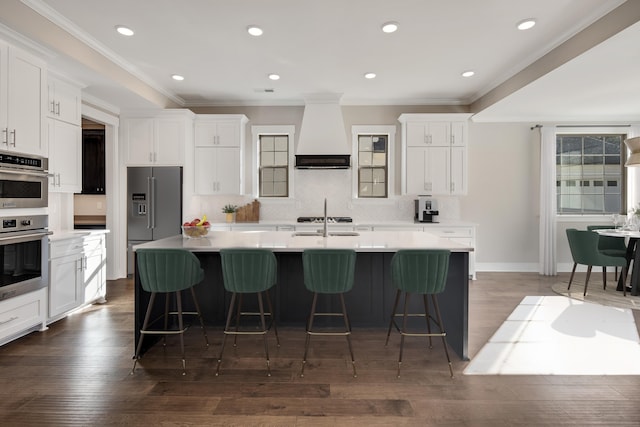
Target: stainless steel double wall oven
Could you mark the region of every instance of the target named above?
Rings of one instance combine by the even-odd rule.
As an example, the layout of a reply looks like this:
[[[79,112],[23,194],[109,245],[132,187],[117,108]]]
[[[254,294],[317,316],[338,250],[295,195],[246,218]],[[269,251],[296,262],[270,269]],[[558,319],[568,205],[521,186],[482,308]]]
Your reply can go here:
[[[29,215],[15,215],[16,208],[48,208],[48,160],[43,157],[4,151],[0,151],[0,301],[45,287],[48,282],[48,217],[44,209],[33,210],[39,214]]]

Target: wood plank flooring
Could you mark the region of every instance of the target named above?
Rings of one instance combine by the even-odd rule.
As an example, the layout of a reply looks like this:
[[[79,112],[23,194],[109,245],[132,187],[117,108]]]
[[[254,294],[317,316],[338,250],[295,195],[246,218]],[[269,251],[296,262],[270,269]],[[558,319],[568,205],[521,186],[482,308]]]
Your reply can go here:
[[[206,350],[200,329],[194,326],[186,333],[187,375],[182,377],[177,337],[169,337],[166,348],[156,344],[140,361],[134,375],[130,375],[133,350],[133,288],[130,280],[109,281],[106,304],[93,306],[51,325],[46,332],[36,332],[0,348],[0,425],[5,426],[108,426],[113,425],[150,426],[435,426],[563,426],[640,426],[640,376],[463,376],[466,363],[452,353],[455,378],[450,378],[440,340],[434,340],[434,349],[428,350],[420,339],[407,339],[401,378],[396,377],[399,336],[394,335],[388,347],[383,346],[387,330],[354,328],[353,339],[358,377],[352,378],[348,349],[344,337],[313,337],[304,379],[299,377],[305,335],[303,328],[279,327],[281,346],[276,348],[274,336],[269,336],[272,376],[267,378],[261,337],[239,337],[236,349],[228,342],[219,378],[214,375],[222,337],[221,328],[207,328],[211,346]],[[533,273],[478,273],[478,280],[470,282],[470,329],[469,352],[472,358],[525,295],[554,295],[550,285],[560,279],[543,277]],[[640,363],[619,358],[601,363]],[[640,316],[635,312],[636,323],[640,325]]]

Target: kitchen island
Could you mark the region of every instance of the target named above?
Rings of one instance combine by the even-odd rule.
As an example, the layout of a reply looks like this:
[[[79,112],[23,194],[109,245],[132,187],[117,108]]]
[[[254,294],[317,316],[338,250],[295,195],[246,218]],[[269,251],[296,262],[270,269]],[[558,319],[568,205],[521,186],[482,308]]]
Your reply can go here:
[[[205,279],[195,289],[207,325],[223,325],[230,296],[224,289],[219,253],[220,249],[233,247],[265,248],[273,251],[278,261],[278,281],[272,292],[276,320],[279,324],[304,325],[307,318],[312,295],[304,286],[301,252],[309,248],[335,248],[352,249],[357,252],[354,290],[344,295],[350,319],[356,334],[358,327],[387,327],[396,291],[391,281],[390,262],[393,255],[398,249],[449,249],[451,253],[446,290],[438,297],[449,344],[462,360],[467,360],[468,322],[468,274],[469,254],[473,248],[424,232],[402,231],[366,231],[355,233],[330,232],[327,237],[315,235],[297,235],[289,231],[211,231],[205,238],[191,239],[175,236],[135,246],[134,250],[141,248],[182,248],[193,252],[200,260],[205,272]],[[136,272],[135,277],[135,343],[141,338],[139,332],[150,295],[142,289]],[[413,298],[414,309],[421,310],[422,298]],[[333,311],[332,302],[328,299],[320,302]],[[153,337],[145,336],[145,348],[152,344]]]

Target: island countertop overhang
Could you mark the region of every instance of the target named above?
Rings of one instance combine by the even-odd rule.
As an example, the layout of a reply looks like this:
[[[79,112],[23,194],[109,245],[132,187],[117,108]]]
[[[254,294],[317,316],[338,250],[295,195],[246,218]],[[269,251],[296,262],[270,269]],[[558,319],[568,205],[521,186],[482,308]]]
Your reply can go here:
[[[306,249],[321,248],[331,248],[352,249],[358,252],[395,252],[402,249],[445,249],[454,252],[472,252],[475,248],[425,232],[403,231],[361,231],[355,236],[296,236],[290,231],[210,231],[208,235],[201,238],[188,238],[178,235],[133,246],[134,251],[140,248],[165,248],[184,249],[194,252],[217,252],[221,249],[233,247],[241,247],[264,248],[280,252],[300,252]]]

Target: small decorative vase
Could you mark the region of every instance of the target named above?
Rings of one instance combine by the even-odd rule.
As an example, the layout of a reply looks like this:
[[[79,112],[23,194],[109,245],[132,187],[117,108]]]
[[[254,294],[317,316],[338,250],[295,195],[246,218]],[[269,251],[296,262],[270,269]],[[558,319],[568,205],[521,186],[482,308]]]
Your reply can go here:
[[[232,223],[234,219],[234,213],[226,213],[226,222],[228,223]]]

